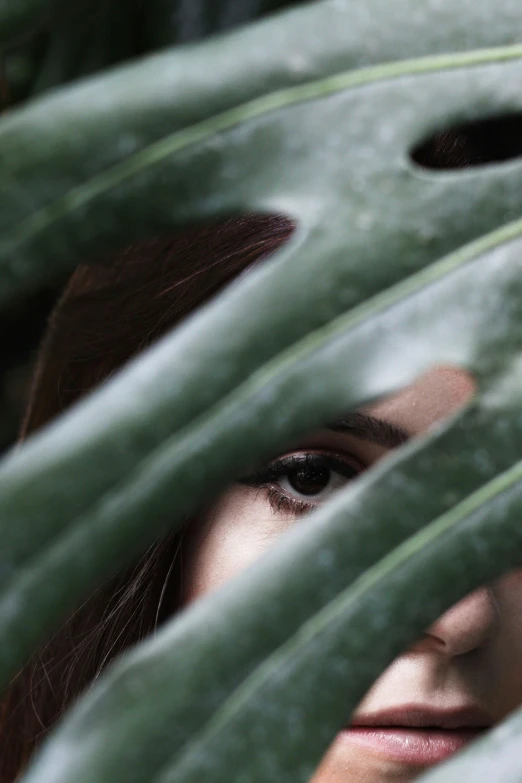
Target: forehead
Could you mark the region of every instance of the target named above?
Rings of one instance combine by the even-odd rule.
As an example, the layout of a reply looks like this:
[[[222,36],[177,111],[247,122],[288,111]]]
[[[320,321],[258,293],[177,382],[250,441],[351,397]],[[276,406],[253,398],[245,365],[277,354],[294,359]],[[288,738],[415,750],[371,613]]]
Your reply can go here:
[[[436,366],[427,371],[407,387],[389,397],[361,409],[362,411],[386,420],[403,428],[411,435],[424,432],[433,424],[453,414],[471,398],[475,388],[475,384],[471,375],[466,371],[457,367],[447,366]]]

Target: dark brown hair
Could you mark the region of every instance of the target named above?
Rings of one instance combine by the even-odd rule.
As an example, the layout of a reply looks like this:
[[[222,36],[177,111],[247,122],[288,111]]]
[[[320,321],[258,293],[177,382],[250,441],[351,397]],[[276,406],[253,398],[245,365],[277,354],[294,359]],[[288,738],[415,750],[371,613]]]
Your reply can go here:
[[[117,255],[77,268],[51,315],[39,354],[21,434],[22,439],[55,417],[107,378],[217,292],[241,272],[281,246],[291,235],[294,223],[281,216],[250,215],[187,230],[174,237],[154,240],[132,246]],[[69,704],[97,677],[109,661],[130,645],[150,634],[174,611],[181,589],[183,547],[188,542],[187,528],[158,542],[132,567],[110,579],[89,598],[20,672],[8,689],[0,713],[0,783],[12,783],[27,762],[37,744]],[[417,163],[432,168],[455,168],[509,157],[501,152],[507,146],[490,134],[485,141],[477,124],[468,126],[468,131],[441,133],[418,147],[412,156]]]

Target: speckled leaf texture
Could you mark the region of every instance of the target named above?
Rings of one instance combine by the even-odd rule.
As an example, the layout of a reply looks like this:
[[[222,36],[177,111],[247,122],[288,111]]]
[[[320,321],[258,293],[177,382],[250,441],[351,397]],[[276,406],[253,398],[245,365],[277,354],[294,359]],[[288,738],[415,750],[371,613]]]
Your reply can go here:
[[[515,0],[322,0],[289,8],[290,3],[257,4],[224,34],[227,3],[213,3],[199,42],[168,47],[160,36],[149,45],[165,48],[136,58],[124,45],[114,62],[102,53],[92,67],[66,59],[58,43],[31,95],[0,118],[0,300],[2,304],[97,254],[198,221],[251,212],[285,213],[298,227],[288,245],[205,307],[101,388],[0,463],[0,674],[5,684],[34,649],[117,567],[125,565],[221,488],[297,437],[343,412],[398,389],[433,364],[454,363],[471,371],[479,390],[464,412],[394,454],[282,537],[253,567],[176,618],[112,667],[55,729],[22,780],[30,783],[306,783],[333,738],[376,677],[437,616],[472,589],[522,564],[522,160],[446,172],[421,169],[411,158],[411,149],[438,130],[470,121],[522,111],[522,2]],[[515,714],[478,744],[425,776],[431,782],[513,783],[522,780],[521,718]],[[21,36],[56,6],[49,0],[0,0],[0,41]],[[169,3],[150,3],[161,19]]]

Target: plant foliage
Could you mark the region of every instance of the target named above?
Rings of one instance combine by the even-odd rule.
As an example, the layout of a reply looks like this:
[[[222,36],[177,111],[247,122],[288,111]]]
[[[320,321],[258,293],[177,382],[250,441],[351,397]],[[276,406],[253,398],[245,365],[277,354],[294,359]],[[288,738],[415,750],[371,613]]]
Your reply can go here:
[[[32,763],[23,783],[224,783],[230,781],[305,783],[356,703],[387,664],[445,609],[475,587],[522,563],[522,423],[520,418],[522,322],[522,160],[443,173],[425,171],[412,161],[411,150],[436,131],[456,124],[522,111],[522,5],[516,0],[394,0],[323,0],[288,10],[202,42],[135,56],[180,39],[163,40],[163,19],[184,3],[140,2],[92,3],[102,14],[94,47],[69,47],[70,26],[87,4],[63,12],[20,100],[0,121],[0,303],[98,253],[187,224],[243,212],[284,212],[298,227],[287,246],[68,413],[0,464],[0,674],[6,683],[39,642],[116,567],[125,564],[207,498],[278,448],[343,411],[398,389],[432,364],[455,363],[472,371],[479,391],[464,413],[388,459],[290,532],[249,571],[174,620],[155,637],[122,658],[66,718]],[[522,761],[512,750],[520,740],[520,716],[514,716],[480,744],[426,776],[432,783],[470,776],[478,783],[519,781]],[[0,41],[27,34],[59,7],[48,0],[1,0]],[[201,35],[224,28],[227,3],[209,3]],[[149,39],[136,45],[134,23],[146,14]],[[119,13],[129,19],[120,37],[108,34]],[[275,7],[255,3],[250,18]]]

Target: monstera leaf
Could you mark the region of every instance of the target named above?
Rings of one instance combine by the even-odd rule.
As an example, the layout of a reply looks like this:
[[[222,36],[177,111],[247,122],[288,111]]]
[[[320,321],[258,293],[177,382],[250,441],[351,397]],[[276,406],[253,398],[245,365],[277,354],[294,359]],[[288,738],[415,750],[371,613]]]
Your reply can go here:
[[[0,670],[5,683],[46,634],[118,565],[124,565],[213,493],[301,434],[345,411],[402,387],[433,364],[456,363],[473,373],[479,391],[465,411],[421,440],[408,444],[290,532],[250,570],[196,605],[113,666],[68,716],[39,753],[24,778],[25,783],[169,783],[290,780],[305,783],[359,699],[386,665],[447,607],[479,585],[522,564],[522,421],[520,415],[522,329],[522,160],[441,173],[420,168],[411,153],[438,129],[522,111],[522,5],[511,0],[387,1],[322,0],[199,43],[163,51],[36,99],[4,116],[0,124],[0,302],[5,302],[83,259],[129,241],[172,231],[187,223],[247,212],[284,213],[297,223],[292,240],[268,263],[253,271],[98,391],[3,461],[0,467],[0,634]],[[522,776],[522,762],[513,751],[520,736],[517,716],[477,747],[427,776],[432,780],[510,781]]]

